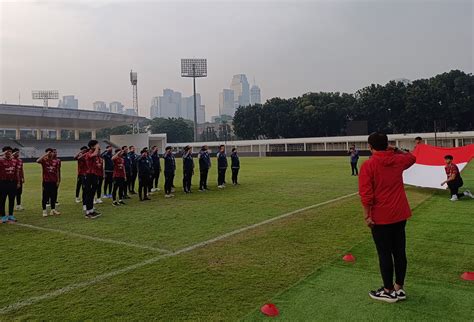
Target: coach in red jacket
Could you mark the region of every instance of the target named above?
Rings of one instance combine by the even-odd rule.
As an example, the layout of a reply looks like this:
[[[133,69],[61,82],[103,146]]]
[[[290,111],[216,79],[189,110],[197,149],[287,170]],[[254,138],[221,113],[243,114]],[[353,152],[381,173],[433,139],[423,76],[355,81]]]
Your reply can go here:
[[[405,299],[406,294],[403,288],[407,265],[405,249],[405,230],[406,220],[411,216],[411,212],[404,189],[402,173],[416,162],[416,158],[412,154],[388,145],[387,135],[380,133],[372,133],[368,139],[369,147],[373,156],[362,165],[359,178],[359,192],[364,211],[366,223],[371,228],[379,259],[379,264],[384,286],[378,290],[369,292],[369,296],[374,299],[392,303]],[[393,281],[393,275],[395,269],[395,285]]]

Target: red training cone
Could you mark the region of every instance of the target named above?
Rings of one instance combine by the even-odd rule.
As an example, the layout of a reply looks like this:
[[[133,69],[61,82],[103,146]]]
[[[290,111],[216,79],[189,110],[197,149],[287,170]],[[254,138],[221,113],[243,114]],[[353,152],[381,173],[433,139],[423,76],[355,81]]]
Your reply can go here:
[[[474,281],[474,272],[464,272],[461,276],[462,279],[470,281]]]
[[[261,312],[266,315],[271,317],[275,317],[279,315],[279,311],[277,307],[273,304],[271,303],[267,303],[269,304],[266,304],[261,307]]]
[[[353,262],[355,261],[355,257],[352,254],[348,253],[350,254],[345,254],[347,255],[343,256],[343,260],[347,262]]]

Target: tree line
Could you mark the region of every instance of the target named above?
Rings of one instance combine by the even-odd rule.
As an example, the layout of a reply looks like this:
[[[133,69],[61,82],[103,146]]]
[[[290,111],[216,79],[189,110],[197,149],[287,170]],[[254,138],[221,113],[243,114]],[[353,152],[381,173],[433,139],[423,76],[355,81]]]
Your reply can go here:
[[[402,133],[433,132],[436,126],[438,131],[457,131],[472,130],[474,126],[474,76],[459,70],[454,70],[426,79],[420,79],[407,83],[398,81],[391,81],[384,85],[375,84],[362,88],[353,94],[334,92],[307,93],[299,97],[286,99],[273,97],[261,105],[240,106],[236,112],[233,121],[235,135],[242,139],[277,138],[312,137],[346,135],[348,124],[353,121],[367,121],[368,132],[379,131],[387,133]]]

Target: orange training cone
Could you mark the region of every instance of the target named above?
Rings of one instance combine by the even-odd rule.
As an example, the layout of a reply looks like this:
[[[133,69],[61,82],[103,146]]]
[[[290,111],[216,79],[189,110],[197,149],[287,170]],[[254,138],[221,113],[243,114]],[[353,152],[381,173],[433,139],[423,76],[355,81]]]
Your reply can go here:
[[[271,303],[267,303],[261,307],[261,312],[266,315],[271,317],[275,317],[279,315],[279,311],[277,307],[273,304]]]
[[[474,281],[474,272],[464,272],[461,276],[462,279],[470,281]]]
[[[348,253],[350,254],[345,254],[347,255],[343,256],[343,260],[347,262],[353,262],[355,261],[355,257],[352,254]]]

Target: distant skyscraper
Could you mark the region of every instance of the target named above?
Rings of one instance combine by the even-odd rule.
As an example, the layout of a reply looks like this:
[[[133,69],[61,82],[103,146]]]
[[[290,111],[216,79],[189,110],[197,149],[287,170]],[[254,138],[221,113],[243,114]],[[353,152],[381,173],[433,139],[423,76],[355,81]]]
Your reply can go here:
[[[239,75],[234,75],[231,83],[230,87],[234,92],[234,106],[236,110],[239,106],[246,106],[250,104],[249,84],[247,80],[247,78],[245,74],[237,74]]]
[[[70,95],[66,96],[63,96],[63,99],[59,101],[59,103],[58,107],[63,108],[74,109],[78,109],[78,99],[76,99],[74,95]]]
[[[124,112],[124,105],[120,102],[116,101],[109,103],[109,108],[111,113],[116,113],[123,114]]]
[[[251,87],[250,92],[250,104],[254,105],[255,104],[261,104],[261,92],[260,88],[256,85],[255,84]]]
[[[150,115],[151,119],[153,119],[159,117],[161,117],[160,116],[159,97],[157,96],[158,97],[153,97],[151,103],[150,111]]]
[[[235,110],[234,91],[230,89],[223,89],[223,90],[219,95],[219,115],[225,115],[234,116],[235,112]]]
[[[159,112],[157,117],[168,118],[176,118],[181,117],[181,96],[182,96],[180,92],[176,92],[170,89],[163,89],[163,96],[158,97],[158,112]]]
[[[197,107],[197,120],[198,124],[202,124],[205,123],[206,115],[205,109],[205,105],[200,105],[198,106]]]
[[[93,109],[94,111],[105,112],[109,112],[109,108],[108,110],[106,103],[102,101],[97,101],[93,102]]]

